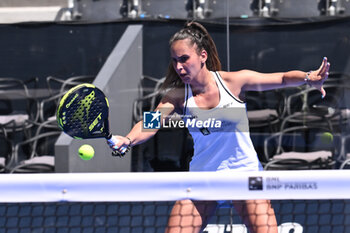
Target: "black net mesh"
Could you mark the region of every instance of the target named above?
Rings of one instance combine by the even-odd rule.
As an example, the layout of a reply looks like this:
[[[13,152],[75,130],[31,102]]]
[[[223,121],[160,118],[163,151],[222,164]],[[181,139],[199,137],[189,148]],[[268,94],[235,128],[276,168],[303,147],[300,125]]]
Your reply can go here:
[[[44,233],[123,233],[156,233],[165,232],[170,213],[175,202],[45,202],[41,203],[0,203],[0,233],[23,233],[27,232]],[[279,233],[331,233],[350,232],[350,200],[275,200],[271,202],[275,211]],[[211,233],[248,232],[246,227],[231,204],[227,203],[217,208],[215,213],[210,220],[203,232]]]

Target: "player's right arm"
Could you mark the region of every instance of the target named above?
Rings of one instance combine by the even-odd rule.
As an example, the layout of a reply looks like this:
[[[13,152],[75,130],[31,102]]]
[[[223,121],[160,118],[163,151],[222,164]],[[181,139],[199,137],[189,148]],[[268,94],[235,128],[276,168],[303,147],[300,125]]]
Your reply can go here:
[[[113,137],[117,143],[108,145],[114,150],[118,150],[122,153],[123,148],[134,146],[143,143],[149,139],[157,133],[158,129],[143,129],[143,119],[133,126],[131,130],[125,137],[120,135],[113,135]],[[173,89],[168,92],[162,99],[154,111],[160,111],[162,119],[167,117],[173,114],[175,110],[179,103],[179,99],[177,98],[178,94],[178,89]],[[163,120],[161,120],[162,125]]]

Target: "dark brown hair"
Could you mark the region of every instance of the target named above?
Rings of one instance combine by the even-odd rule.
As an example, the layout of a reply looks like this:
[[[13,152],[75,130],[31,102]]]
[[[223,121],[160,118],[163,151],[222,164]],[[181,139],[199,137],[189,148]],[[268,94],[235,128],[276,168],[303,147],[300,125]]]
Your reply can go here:
[[[184,28],[174,34],[171,38],[169,42],[170,47],[175,41],[189,39],[191,44],[192,45],[196,44],[197,48],[197,53],[200,54],[202,50],[207,51],[208,57],[206,61],[206,67],[211,71],[217,71],[221,70],[221,65],[215,43],[204,26],[197,22],[187,22]],[[173,66],[172,61],[170,61],[167,73],[166,78],[162,86],[163,90],[176,87],[183,87],[184,85],[180,78],[178,76]]]

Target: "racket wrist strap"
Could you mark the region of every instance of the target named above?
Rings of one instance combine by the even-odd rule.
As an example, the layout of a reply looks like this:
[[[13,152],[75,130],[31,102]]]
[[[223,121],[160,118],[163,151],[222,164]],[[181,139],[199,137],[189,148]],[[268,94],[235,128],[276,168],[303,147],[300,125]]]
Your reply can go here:
[[[129,141],[128,147],[131,147],[132,143],[132,140],[128,137],[126,137]]]

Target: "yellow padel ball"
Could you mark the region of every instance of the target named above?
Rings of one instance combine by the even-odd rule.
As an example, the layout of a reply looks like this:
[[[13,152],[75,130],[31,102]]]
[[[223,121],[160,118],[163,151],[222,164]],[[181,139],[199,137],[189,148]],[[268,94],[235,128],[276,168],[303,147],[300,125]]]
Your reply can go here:
[[[94,149],[91,145],[85,144],[81,146],[78,151],[80,158],[84,160],[91,160],[94,156]]]
[[[333,143],[333,134],[329,132],[325,132],[321,135],[321,139],[322,143],[326,144],[330,144]]]

